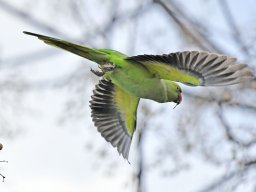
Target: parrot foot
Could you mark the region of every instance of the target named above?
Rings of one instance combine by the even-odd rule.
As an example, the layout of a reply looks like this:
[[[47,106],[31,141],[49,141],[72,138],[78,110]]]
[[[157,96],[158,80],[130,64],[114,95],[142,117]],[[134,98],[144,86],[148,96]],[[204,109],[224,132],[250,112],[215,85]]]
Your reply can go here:
[[[104,72],[100,71],[93,70],[91,67],[90,71],[96,75],[96,76],[101,77],[105,74]]]
[[[101,67],[104,72],[106,72],[114,70],[116,67],[116,65],[112,63],[104,63],[104,65],[103,63]]]
[[[102,63],[100,67],[99,65],[99,67],[101,71],[93,70],[92,67],[90,71],[96,75],[97,76],[102,77],[106,72],[114,70],[116,67],[117,66],[111,63],[104,63],[103,65]]]

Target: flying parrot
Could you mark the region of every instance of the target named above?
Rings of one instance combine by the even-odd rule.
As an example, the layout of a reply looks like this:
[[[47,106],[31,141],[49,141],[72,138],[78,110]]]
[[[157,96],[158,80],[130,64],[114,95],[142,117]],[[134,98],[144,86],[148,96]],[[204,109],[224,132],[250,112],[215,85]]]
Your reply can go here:
[[[223,86],[241,83],[254,79],[254,75],[247,65],[243,64],[236,64],[236,59],[228,56],[212,53],[200,51],[190,51],[178,52],[161,55],[148,55],[128,56],[115,50],[107,49],[96,49],[66,41],[42,35],[24,31],[25,34],[35,36],[49,45],[57,47],[73,53],[97,63],[99,67],[98,71],[90,69],[93,73],[101,78],[93,91],[92,100],[90,101],[91,115],[95,126],[105,140],[111,143],[124,158],[128,159],[132,138],[136,128],[137,109],[140,98],[153,100],[160,103],[173,102],[179,105],[182,100],[182,88],[175,82],[179,82],[191,86]]]

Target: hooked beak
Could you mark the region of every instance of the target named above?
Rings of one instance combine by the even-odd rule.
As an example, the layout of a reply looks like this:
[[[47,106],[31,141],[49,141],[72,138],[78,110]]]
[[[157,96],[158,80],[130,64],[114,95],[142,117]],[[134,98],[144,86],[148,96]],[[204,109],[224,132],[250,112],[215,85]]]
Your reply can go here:
[[[182,100],[182,97],[181,92],[178,96],[178,98],[176,102],[176,104],[173,109],[174,109],[180,104]]]

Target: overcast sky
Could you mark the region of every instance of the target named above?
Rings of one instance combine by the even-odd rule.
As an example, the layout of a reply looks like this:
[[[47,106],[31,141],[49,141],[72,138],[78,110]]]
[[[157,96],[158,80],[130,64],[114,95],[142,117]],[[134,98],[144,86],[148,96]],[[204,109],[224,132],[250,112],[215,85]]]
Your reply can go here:
[[[8,163],[0,163],[0,173],[6,176],[5,182],[0,184],[0,192],[54,192],[58,191],[67,192],[83,192],[87,191],[96,192],[106,191],[117,192],[133,189],[131,178],[133,171],[132,167],[136,159],[135,144],[132,145],[130,157],[131,164],[129,164],[120,157],[113,148],[102,139],[93,126],[90,115],[89,103],[87,104],[83,119],[71,123],[63,124],[59,124],[58,120],[65,106],[65,102],[69,97],[69,91],[67,89],[32,91],[28,92],[24,98],[22,106],[24,110],[14,116],[9,116],[6,120],[19,122],[18,133],[14,140],[0,136],[0,142],[5,146],[0,153],[0,160],[8,160]],[[22,34],[23,30],[41,32],[16,17],[14,17],[0,9],[1,36],[0,43],[1,59],[12,62],[7,59],[39,50],[49,50],[54,54],[47,59],[35,60],[16,70],[15,74],[20,74],[30,80],[36,81],[49,80],[60,77],[80,67],[81,65],[81,59],[71,54],[63,53],[46,46],[36,39]],[[166,191],[166,185],[173,191],[191,192],[198,190],[203,186],[208,184],[223,173],[225,169],[206,163],[201,159],[196,157],[191,158],[191,169],[171,178],[166,177],[146,191]],[[106,162],[93,152],[86,150],[86,146],[92,139],[96,149],[104,145],[108,148],[109,156]],[[244,10],[255,14],[255,3],[252,1],[235,1],[231,10]],[[117,40],[112,44],[113,48],[125,51],[125,48],[121,45],[125,43],[120,34],[116,34]],[[179,115],[184,108],[180,106],[174,111],[169,103],[168,115],[172,117]],[[142,43],[137,45],[136,50],[136,54],[144,52],[152,53],[153,51],[145,48]],[[152,182],[161,174],[156,172],[150,175],[147,179],[148,184]],[[238,14],[237,19],[246,20],[242,23],[251,22],[247,14]],[[195,12],[199,8],[198,4],[188,3],[188,9]],[[93,86],[89,82],[86,90],[89,98]],[[115,166],[119,166],[114,172],[107,173],[110,166]],[[158,21],[157,10],[153,18],[148,18],[148,21]],[[157,48],[154,51],[168,51],[168,46]],[[11,69],[6,68],[3,73],[10,74]],[[169,36],[162,37],[158,37],[158,41],[162,41]],[[175,125],[175,120],[171,122],[166,119],[163,121]],[[159,26],[164,25],[165,22],[159,21]],[[152,103],[152,107],[158,108],[157,104]],[[183,105],[189,105],[185,100]],[[184,180],[189,181],[184,186]],[[159,141],[152,140],[153,143]],[[206,184],[201,184],[203,180]],[[87,70],[91,69],[88,65]],[[171,43],[175,43],[174,39]]]

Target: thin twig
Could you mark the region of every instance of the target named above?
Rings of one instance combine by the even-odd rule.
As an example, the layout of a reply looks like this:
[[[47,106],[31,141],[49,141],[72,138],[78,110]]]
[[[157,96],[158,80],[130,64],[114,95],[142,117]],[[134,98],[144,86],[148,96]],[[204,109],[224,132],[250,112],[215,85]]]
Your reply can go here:
[[[249,161],[246,163],[242,165],[245,165],[241,168],[238,168],[238,169],[231,172],[220,177],[215,181],[203,189],[199,191],[201,192],[205,192],[218,191],[223,191],[221,190],[216,190],[219,189],[226,183],[232,179],[245,173],[253,168],[255,169],[256,167],[256,160],[252,160],[254,161]]]
[[[13,15],[35,27],[49,32],[58,36],[61,36],[67,38],[63,33],[57,30],[55,29],[57,28],[47,25],[49,24],[43,23],[43,22],[36,19],[26,12],[21,10],[17,8],[11,4],[6,2],[7,1],[0,0],[0,8],[8,13],[12,14]]]
[[[137,180],[138,184],[137,182],[137,192],[143,192],[143,180],[144,176],[143,175],[144,171],[144,167],[143,150],[143,146],[144,130],[143,132],[144,128],[146,127],[143,127],[143,129],[139,129],[138,132],[138,165]]]
[[[207,35],[201,32],[200,29],[204,27],[201,26],[200,27],[198,23],[193,22],[193,20],[187,16],[186,15],[181,9],[179,9],[175,2],[172,0],[166,1],[168,0],[154,0],[155,3],[157,3],[163,7],[164,9],[169,15],[178,25],[185,34],[192,39],[195,44],[199,47],[204,50],[210,51],[212,52],[225,53],[224,51],[210,40]]]
[[[63,52],[51,49],[47,49],[49,48],[42,50],[38,50],[27,54],[23,54],[18,56],[12,56],[3,60],[0,61],[0,69],[5,68],[12,68],[21,66],[30,64],[34,64],[35,59],[38,63],[39,60],[48,59],[51,57],[55,56],[60,53],[64,53]]]
[[[228,24],[231,28],[231,30],[233,33],[233,38],[237,44],[241,49],[243,52],[247,57],[251,55],[250,54],[248,47],[245,44],[241,36],[241,34],[236,24],[235,20],[233,16],[226,0],[219,0],[219,4],[223,14],[224,14],[226,20]]]
[[[220,121],[223,126],[228,140],[234,143],[235,143],[240,146],[245,147],[249,147],[255,144],[256,144],[256,139],[253,139],[249,141],[245,142],[236,137],[232,132],[232,129],[226,120],[223,114],[223,110],[222,103],[219,103],[219,109],[217,113],[217,117],[218,117]]]
[[[231,128],[225,119],[224,119],[222,106],[220,102],[219,105],[219,109],[217,113],[217,116],[219,119],[224,128],[228,141],[229,140],[239,145],[241,145],[241,142],[239,141],[238,140],[233,134],[231,130],[232,130]]]
[[[6,177],[0,173],[0,175],[2,178],[2,182],[4,182],[4,180]]]
[[[146,132],[148,125],[148,121],[144,120],[142,128],[138,130],[138,144],[137,142],[138,148],[138,164],[137,179],[137,192],[143,192],[144,190],[143,182],[144,176],[145,167],[144,156],[144,140]],[[150,119],[149,118],[150,110],[148,107],[144,106],[143,111],[143,113],[146,118],[143,119]]]
[[[256,106],[243,103],[239,103],[228,100],[216,98],[215,97],[201,96],[189,93],[190,92],[183,91],[183,95],[185,95],[193,98],[199,100],[207,102],[214,102],[224,104],[229,106],[236,107],[243,109],[252,110],[250,111],[256,112]]]
[[[4,180],[6,177],[2,174],[0,172],[0,176],[2,177],[2,182],[4,182]],[[9,162],[5,160],[1,160],[0,162],[4,162],[7,163]]]

